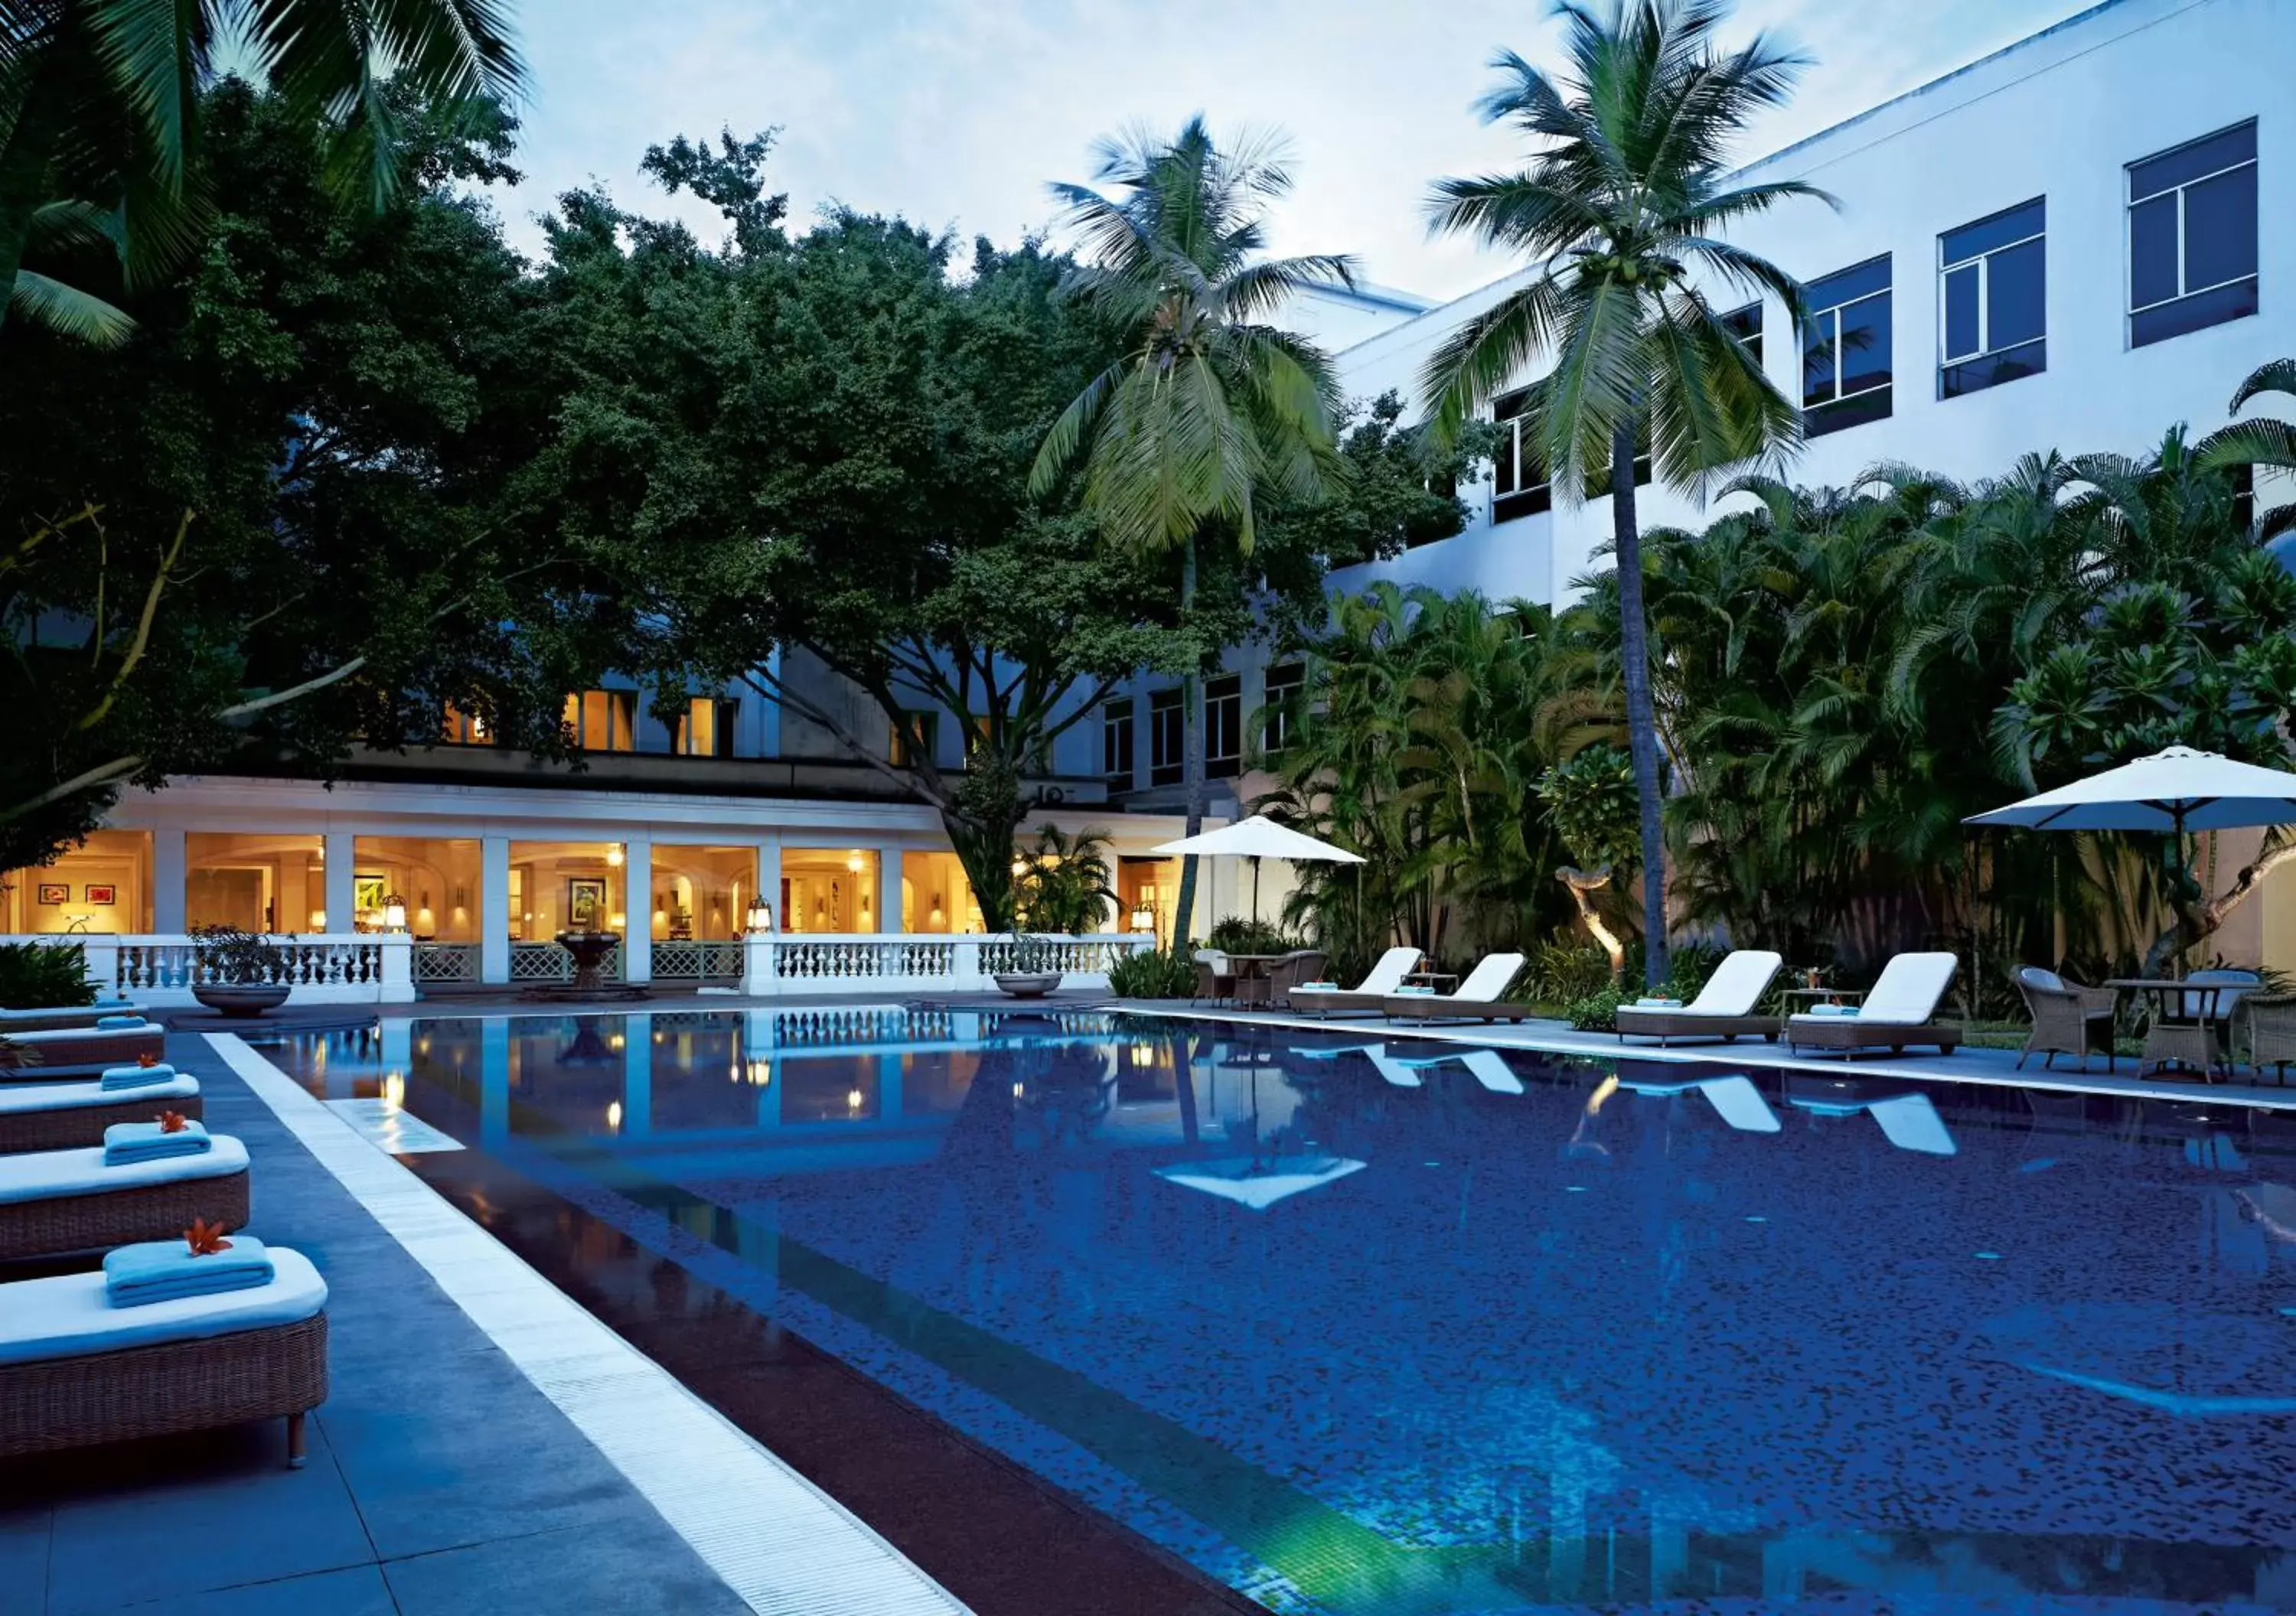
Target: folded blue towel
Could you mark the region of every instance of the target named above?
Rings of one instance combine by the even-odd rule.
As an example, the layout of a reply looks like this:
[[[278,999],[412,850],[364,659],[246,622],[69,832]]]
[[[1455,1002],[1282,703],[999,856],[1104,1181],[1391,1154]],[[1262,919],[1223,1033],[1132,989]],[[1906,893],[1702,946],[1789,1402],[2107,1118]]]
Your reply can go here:
[[[135,1030],[143,1028],[146,1024],[142,1016],[135,1015],[105,1015],[98,1017],[94,1024],[98,1031],[117,1031]]]
[[[142,1088],[171,1081],[176,1075],[176,1068],[166,1063],[159,1063],[150,1066],[125,1065],[104,1068],[100,1079],[101,1088],[106,1091]]]
[[[131,1001],[123,996],[113,995],[99,998],[89,1007],[99,1011],[130,1009],[134,1008]]]
[[[206,1153],[212,1144],[201,1122],[187,1121],[181,1131],[164,1133],[159,1121],[111,1124],[105,1129],[103,1164],[109,1167]]]
[[[1678,998],[1652,997],[1638,997],[1636,1002],[1636,1008],[1681,1008],[1682,1002]]]
[[[1436,991],[1432,986],[1416,985],[1406,985],[1396,990],[1398,996],[1434,996]]]
[[[1813,1016],[1847,1017],[1856,1016],[1858,1012],[1857,1007],[1834,1003],[1815,1005],[1806,1013]]]
[[[229,1250],[194,1256],[184,1239],[135,1244],[117,1248],[106,1255],[103,1264],[107,1298],[114,1307],[134,1306],[187,1297],[222,1294],[268,1285],[274,1277],[274,1265],[262,1241],[250,1236],[237,1233],[229,1236]]]
[[[1301,983],[1300,987],[1303,989],[1319,991],[1337,991],[1339,984],[1333,982],[1317,980]]]

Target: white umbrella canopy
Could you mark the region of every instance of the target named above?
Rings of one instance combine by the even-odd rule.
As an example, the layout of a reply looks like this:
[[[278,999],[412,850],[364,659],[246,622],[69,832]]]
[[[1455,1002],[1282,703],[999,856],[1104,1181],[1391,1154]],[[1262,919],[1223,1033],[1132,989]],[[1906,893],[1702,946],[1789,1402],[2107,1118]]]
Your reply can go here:
[[[1218,855],[1247,857],[1253,861],[1253,918],[1257,920],[1259,860],[1269,856],[1296,862],[1321,861],[1360,865],[1366,861],[1362,856],[1292,829],[1262,815],[1255,815],[1214,830],[1156,845],[1152,851],[1161,855]]]
[[[1239,856],[1254,858],[1273,857],[1296,861],[1323,861],[1353,864],[1365,862],[1361,856],[1286,827],[1263,815],[1255,815],[1214,830],[1162,844],[1151,851],[1164,855]]]
[[[2296,823],[2296,774],[2231,760],[2220,755],[2174,746],[2163,751],[1967,820],[1966,824],[2079,831],[2185,832]]]

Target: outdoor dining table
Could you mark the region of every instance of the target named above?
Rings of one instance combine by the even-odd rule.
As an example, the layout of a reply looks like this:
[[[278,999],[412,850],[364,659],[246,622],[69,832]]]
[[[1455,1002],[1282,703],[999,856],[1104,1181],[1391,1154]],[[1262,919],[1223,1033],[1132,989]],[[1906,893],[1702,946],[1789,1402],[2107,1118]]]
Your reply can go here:
[[[2151,996],[2153,1005],[2139,1063],[2140,1073],[2175,1062],[2198,1070],[2205,1081],[2213,1076],[2218,1064],[2214,1025],[2219,1018],[2222,995],[2228,991],[2252,989],[2254,983],[2197,982],[2182,979],[2131,977],[2105,980],[2104,987]],[[2185,1013],[2186,996],[2199,997],[2199,1016]]]
[[[1231,953],[1226,956],[1231,971],[1234,999],[1239,1004],[1267,1000],[1268,971],[1273,966],[1286,956],[1280,954],[1247,954]]]

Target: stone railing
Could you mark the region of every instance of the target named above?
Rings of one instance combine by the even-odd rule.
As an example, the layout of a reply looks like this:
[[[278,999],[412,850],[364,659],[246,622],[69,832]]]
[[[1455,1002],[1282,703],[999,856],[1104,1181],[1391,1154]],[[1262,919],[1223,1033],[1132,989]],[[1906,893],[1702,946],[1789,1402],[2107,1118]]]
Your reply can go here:
[[[1028,937],[961,935],[768,934],[746,940],[742,992],[758,996],[818,995],[842,992],[977,992],[993,990],[992,975],[1046,957],[1063,975],[1064,987],[1105,988],[1109,967],[1126,953],[1155,947],[1157,940],[1146,935],[1110,934],[1079,937]]]
[[[746,964],[744,944],[738,941],[666,940],[654,942],[651,949],[652,978],[659,982],[694,981],[738,982]]]
[[[404,934],[329,934],[268,938],[267,961],[260,980],[290,987],[290,1003],[389,1003],[413,1000],[412,941]],[[88,979],[102,992],[117,994],[153,1008],[194,1006],[193,988],[208,980],[196,939],[179,935],[16,935],[5,941],[47,944],[74,943],[84,950]]]

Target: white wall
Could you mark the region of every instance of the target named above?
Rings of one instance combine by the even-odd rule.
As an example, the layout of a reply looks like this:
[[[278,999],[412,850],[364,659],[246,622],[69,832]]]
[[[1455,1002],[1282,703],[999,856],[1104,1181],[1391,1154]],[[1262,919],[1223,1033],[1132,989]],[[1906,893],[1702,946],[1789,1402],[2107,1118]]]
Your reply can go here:
[[[2146,452],[2179,420],[2202,433],[2222,424],[2232,389],[2259,362],[2296,353],[2296,122],[2287,66],[2296,59],[2296,4],[2287,0],[2120,0],[1749,167],[1742,180],[1804,179],[1836,195],[1842,208],[1791,203],[1730,236],[1807,280],[1891,253],[1896,381],[1893,416],[1809,442],[1790,475],[1806,486],[1843,486],[1880,461],[1903,461],[1964,478],[1999,474],[2027,450]],[[2136,350],[2127,347],[2125,165],[2250,118],[2258,119],[2262,314]],[[1948,401],[1937,397],[1939,234],[2041,194],[2048,199],[2046,372]],[[1334,586],[1357,589],[1375,577],[1557,601],[1609,533],[1608,498],[1491,527],[1486,491],[1467,491],[1478,513],[1466,533],[1390,561],[1342,570]],[[1343,353],[1339,360],[1346,389],[1358,397],[1411,384],[1436,343],[1523,277],[1519,269],[1494,285]],[[1765,312],[1765,363],[1789,398],[1800,397],[1799,341],[1775,303]],[[1639,501],[1644,525],[1702,525],[1714,514],[1652,487]]]

